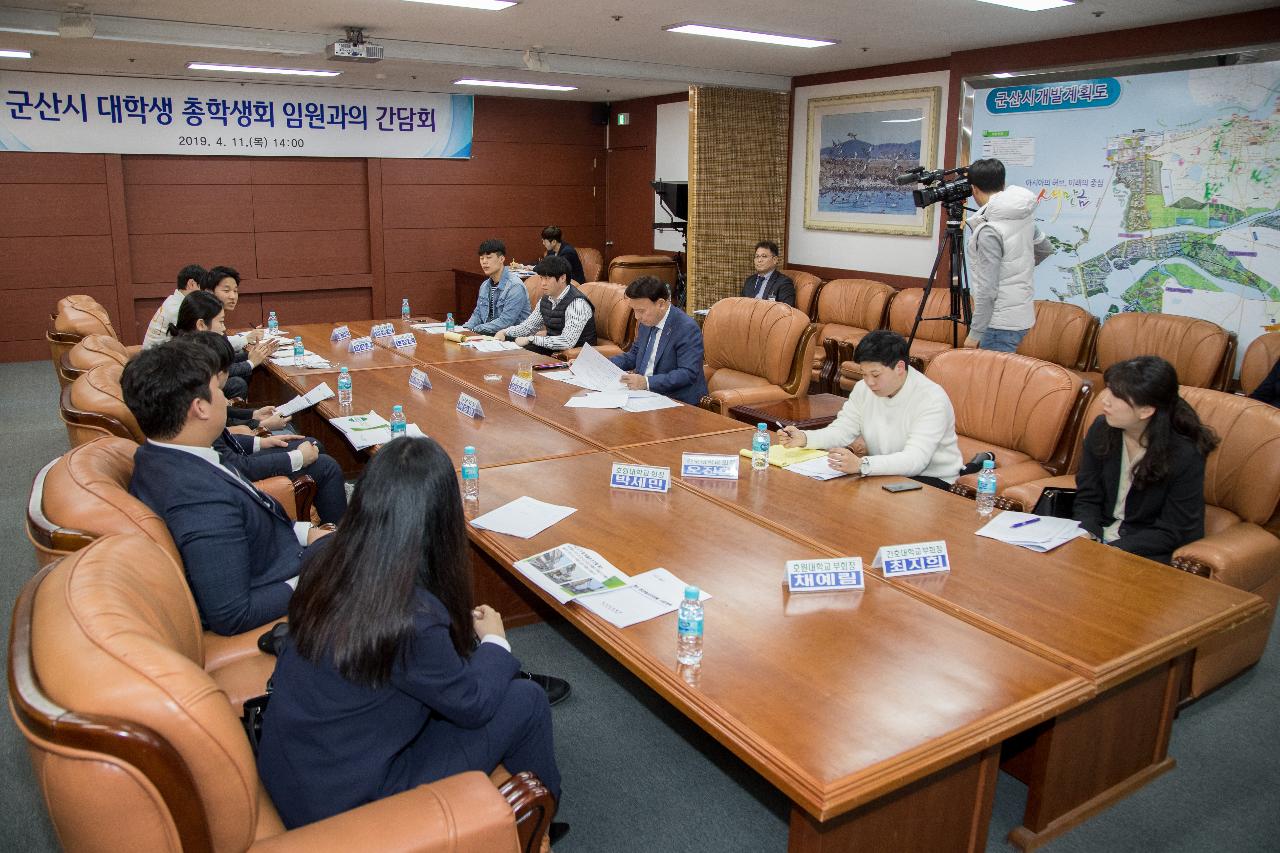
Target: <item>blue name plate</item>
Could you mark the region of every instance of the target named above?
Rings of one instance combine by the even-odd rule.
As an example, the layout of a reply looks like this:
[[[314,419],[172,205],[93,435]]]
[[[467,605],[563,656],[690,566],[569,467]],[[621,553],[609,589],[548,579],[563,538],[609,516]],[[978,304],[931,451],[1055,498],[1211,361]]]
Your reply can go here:
[[[392,345],[396,348],[411,348],[416,347],[417,339],[413,332],[397,334],[392,337]]]
[[[350,330],[346,325],[335,327],[331,334],[331,341],[336,342],[349,339],[352,337]]]
[[[882,547],[878,550],[872,566],[881,568],[885,577],[898,577],[949,571],[950,567],[945,540]]]
[[[739,458],[738,454],[726,455],[712,454],[682,453],[681,476],[688,478],[739,479]]]
[[[430,390],[432,386],[429,376],[422,370],[418,368],[413,368],[409,376],[409,386],[417,390]]]
[[[455,409],[460,413],[472,418],[484,418],[484,412],[480,401],[476,398],[464,393],[460,393]]]
[[[527,398],[534,398],[536,394],[532,380],[523,379],[513,374],[508,387],[508,392]]]
[[[372,351],[374,345],[370,337],[361,337],[359,338],[352,338],[349,345],[349,352],[354,353],[360,353]]]
[[[371,329],[370,335],[372,338],[391,337],[395,335],[395,330],[393,324],[389,323],[375,324]]]
[[[786,566],[788,588],[790,592],[818,592],[848,590],[859,590],[864,588],[864,576],[861,557],[787,561]]]
[[[612,466],[610,482],[611,487],[651,492],[666,493],[669,489],[671,477],[669,468],[642,466],[614,462]]]

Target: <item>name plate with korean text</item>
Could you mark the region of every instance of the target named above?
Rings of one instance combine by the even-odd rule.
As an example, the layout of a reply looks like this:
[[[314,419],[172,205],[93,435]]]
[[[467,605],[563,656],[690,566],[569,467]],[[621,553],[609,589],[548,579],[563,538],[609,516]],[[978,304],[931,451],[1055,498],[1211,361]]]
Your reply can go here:
[[[354,353],[362,353],[371,351],[374,346],[372,339],[367,337],[352,338],[349,345],[349,352]]]
[[[345,324],[337,327],[332,331],[330,340],[333,342],[339,342],[350,339],[352,335],[349,329]]]
[[[417,390],[431,390],[432,386],[431,381],[427,373],[419,368],[413,368],[409,376],[409,386]]]
[[[483,418],[484,414],[483,407],[478,399],[465,393],[460,393],[455,409],[460,413],[472,418]]]
[[[787,583],[789,591],[794,593],[851,590],[860,590],[864,588],[864,575],[861,557],[845,557],[839,558],[800,560],[792,560],[786,562]]]
[[[508,392],[527,398],[534,398],[536,393],[532,379],[526,379],[522,378],[517,375],[513,375],[509,383]]]
[[[884,576],[890,578],[949,571],[950,565],[945,541],[939,540],[926,542],[882,547],[877,551],[873,566],[882,569]]]
[[[393,335],[391,343],[396,348],[411,348],[416,347],[417,341],[417,337],[411,332]]]
[[[611,487],[651,492],[665,493],[669,490],[671,478],[670,469],[666,467],[658,467],[642,466],[615,462],[612,466],[610,482]]]
[[[371,329],[370,336],[373,338],[391,337],[395,335],[394,325],[390,323],[374,324]]]
[[[687,478],[739,479],[739,456],[735,454],[724,455],[718,454],[683,453],[682,457],[681,476]]]

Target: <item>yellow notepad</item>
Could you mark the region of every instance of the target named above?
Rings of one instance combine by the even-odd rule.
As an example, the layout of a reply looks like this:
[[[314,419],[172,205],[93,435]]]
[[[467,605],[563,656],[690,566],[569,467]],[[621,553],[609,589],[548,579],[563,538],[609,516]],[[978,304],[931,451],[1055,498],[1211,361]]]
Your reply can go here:
[[[777,444],[772,444],[769,453],[769,464],[779,467],[783,467],[828,455],[826,450],[807,448],[787,448]],[[750,459],[753,452],[748,448],[740,451],[740,455]]]
[[[445,332],[443,336],[446,340],[456,342],[460,342],[463,340],[463,336],[461,334],[454,332]]]

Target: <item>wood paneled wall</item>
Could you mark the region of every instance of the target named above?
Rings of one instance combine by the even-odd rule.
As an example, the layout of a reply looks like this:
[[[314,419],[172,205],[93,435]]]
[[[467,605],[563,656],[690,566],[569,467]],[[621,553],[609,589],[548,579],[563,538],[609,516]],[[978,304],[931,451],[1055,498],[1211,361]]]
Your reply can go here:
[[[8,308],[0,318],[0,361],[47,358],[44,330],[59,297],[86,292],[107,307],[125,343],[138,343],[155,308],[173,289],[177,271],[189,263],[232,266],[242,274],[240,305],[229,321],[234,327],[258,324],[274,309],[285,323],[390,316],[407,295],[416,313],[440,313],[454,308],[452,267],[477,268],[476,247],[489,236],[505,240],[510,258],[528,262],[541,254],[540,229],[559,224],[573,245],[603,248],[605,217],[605,130],[590,121],[591,104],[477,96],[472,157],[468,160],[435,160],[146,156],[0,152],[0,180],[6,200],[0,207],[0,294]]]

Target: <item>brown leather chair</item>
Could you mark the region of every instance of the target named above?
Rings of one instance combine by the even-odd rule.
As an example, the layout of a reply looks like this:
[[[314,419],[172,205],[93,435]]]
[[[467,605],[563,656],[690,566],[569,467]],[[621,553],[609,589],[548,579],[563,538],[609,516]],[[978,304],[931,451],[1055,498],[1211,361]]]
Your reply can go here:
[[[1034,303],[1035,324],[1017,348],[1017,353],[1055,363],[1072,370],[1083,371],[1092,363],[1099,326],[1097,317],[1085,309],[1070,303],[1037,299]]]
[[[109,363],[91,368],[62,390],[60,404],[60,416],[66,425],[72,448],[103,435],[114,435],[140,443],[146,439],[124,401],[120,381],[123,368],[119,364]]]
[[[597,343],[593,346],[603,355],[608,357],[626,352],[635,336],[635,320],[625,293],[625,286],[607,282],[592,282],[584,283],[580,288],[592,304],[597,332]],[[556,355],[563,360],[571,360],[579,354],[581,348],[571,348]]]
[[[15,606],[8,665],[11,711],[22,733],[59,840],[66,849],[114,851],[379,850],[480,852],[537,850],[549,823],[554,803],[534,776],[522,774],[500,790],[481,772],[459,774],[288,832],[260,782],[236,703],[241,685],[232,673],[202,668],[202,639],[195,607],[178,565],[145,536],[121,535],[104,538],[37,574],[24,588]]]
[[[523,282],[525,288],[528,296],[531,310],[536,309],[538,302],[542,296],[541,284],[542,280],[542,276],[530,275]]]
[[[953,324],[944,320],[930,320],[921,322],[909,352],[913,365],[923,371],[938,354],[952,349]],[[891,300],[888,311],[888,328],[899,333],[905,338],[909,337],[919,307],[924,295],[922,288],[906,288],[897,292]],[[950,309],[950,296],[947,287],[936,287],[931,292],[925,307],[923,317],[939,317],[948,314]],[[846,393],[861,379],[861,372],[856,363],[850,360],[841,361],[839,369],[839,391]],[[967,327],[960,324],[957,334],[961,344],[967,336]]]
[[[50,323],[45,335],[50,347],[51,359],[56,372],[62,355],[84,336],[90,334],[106,334],[117,337],[106,309],[92,297],[85,295],[70,295],[59,300],[55,312],[50,318]]]
[[[895,290],[888,284],[865,279],[835,279],[823,286],[819,294],[816,312],[817,338],[811,381],[826,392],[838,387],[838,368],[842,361],[851,361],[857,344],[868,332],[882,327]]]
[[[1112,364],[1141,355],[1157,355],[1169,361],[1175,368],[1181,385],[1221,389],[1225,387],[1224,373],[1229,377],[1234,365],[1235,335],[1210,321],[1168,314],[1128,312],[1111,315],[1102,325],[1097,338],[1096,355],[1092,372],[1085,375],[1097,387],[1102,387],[1101,376]]]
[[[824,285],[823,281],[817,276],[800,270],[781,269],[780,273],[792,279],[796,293],[796,307],[803,312],[813,320],[817,318],[820,292]]]
[[[1240,389],[1246,395],[1251,394],[1263,381],[1280,358],[1280,332],[1268,332],[1255,339],[1246,349],[1240,369]]]
[[[939,353],[930,363],[925,374],[945,389],[955,409],[958,443],[963,458],[968,459],[980,451],[993,450],[1001,487],[1040,479],[1059,472],[1048,468],[1075,408],[1082,400],[1082,382],[1076,374],[1055,364],[1016,354],[974,349],[959,349]],[[976,475],[961,477],[952,488],[954,493],[972,497],[976,490]]]
[[[624,285],[642,276],[651,275],[669,284],[674,289],[677,277],[675,261],[668,255],[620,255],[610,261],[608,269],[608,281]]]
[[[1102,413],[1101,405],[1102,395],[1098,389],[1091,389],[1077,421],[1069,426],[1060,445],[1064,451],[1055,455],[1055,462],[1046,467],[1061,472],[1053,476],[1015,484],[999,483],[1000,490],[996,501],[998,508],[1029,512],[1034,509],[1046,488],[1076,489],[1075,475],[1079,467],[1084,437],[1090,427]]]
[[[123,367],[130,357],[129,351],[116,338],[102,334],[92,334],[84,337],[68,350],[62,354],[57,365],[59,378],[63,387],[93,367],[106,363],[114,363]]]
[[[720,299],[711,309],[703,325],[705,356],[704,369],[710,393],[701,400],[702,407],[724,414],[735,405],[767,403],[806,396],[813,357],[815,328],[803,313],[786,304],[739,297]]]
[[[601,274],[604,270],[603,257],[599,250],[592,248],[578,248],[577,250],[583,269],[586,283],[599,281]]]

